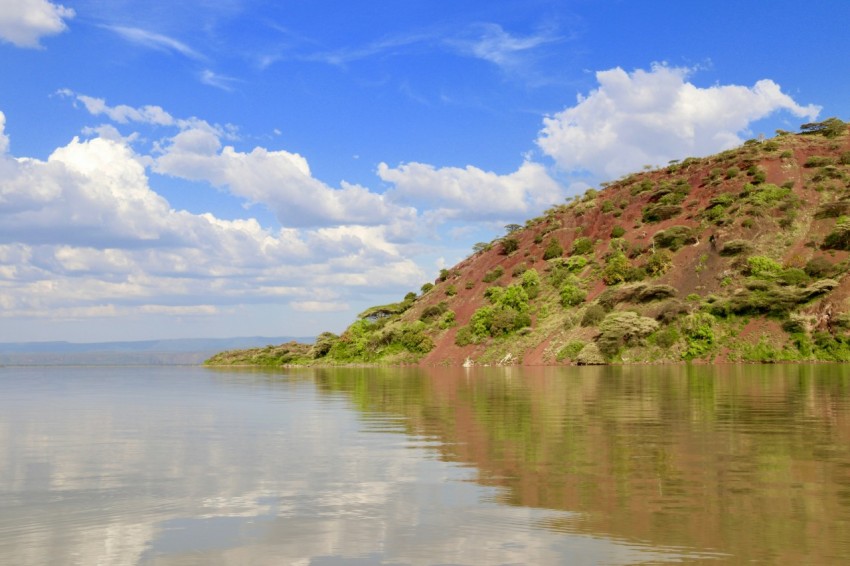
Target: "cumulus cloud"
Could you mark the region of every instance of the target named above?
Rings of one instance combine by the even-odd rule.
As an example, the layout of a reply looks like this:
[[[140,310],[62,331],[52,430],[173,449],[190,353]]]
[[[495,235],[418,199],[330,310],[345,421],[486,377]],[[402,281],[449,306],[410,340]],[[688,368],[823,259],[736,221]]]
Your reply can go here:
[[[505,175],[501,175],[470,166],[464,168],[450,167],[436,168],[431,165],[419,163],[407,163],[391,169],[386,163],[379,163],[377,174],[381,179],[394,185],[387,197],[399,202],[421,204],[437,208],[440,214],[447,217],[474,220],[520,218],[549,206],[563,198],[563,189],[547,172],[543,165],[530,161],[524,161],[516,172]]]
[[[387,240],[383,226],[337,226],[316,230],[266,229],[253,219],[224,220],[209,213],[197,214],[175,209],[151,188],[145,165],[149,160],[135,152],[122,137],[74,139],[43,160],[10,156],[9,141],[4,132],[5,116],[0,112],[0,303],[5,317],[40,317],[49,314],[55,318],[109,317],[124,314],[210,316],[226,304],[292,303],[294,309],[321,311],[343,307],[346,290],[368,284],[385,290],[407,288],[424,280],[423,272]],[[205,148],[203,135],[192,146],[196,152],[216,155],[217,144]]]
[[[712,153],[738,145],[743,141],[739,136],[752,122],[766,117],[778,111],[787,111],[798,117],[815,118],[821,109],[815,105],[801,106],[781,90],[779,85],[768,79],[758,81],[751,87],[735,85],[718,85],[702,88],[688,81],[692,70],[656,64],[649,71],[639,70],[629,73],[620,68],[596,72],[599,87],[586,96],[579,96],[576,105],[544,119],[544,126],[537,140],[539,147],[566,171],[586,171],[599,176],[616,177],[647,164],[663,164],[671,159]]]
[[[386,201],[382,196],[361,186],[343,182],[339,189],[332,188],[312,176],[307,160],[297,153],[256,147],[251,152],[241,152],[230,146],[222,146],[219,133],[209,126],[199,125],[184,130],[171,138],[156,161],[155,170],[160,173],[197,181],[206,181],[253,203],[261,203],[273,210],[284,225],[301,227],[340,224],[376,225],[415,217],[415,210],[396,206]]]
[[[68,89],[61,89],[56,93],[62,96],[70,97],[83,104],[87,111],[94,116],[104,115],[113,121],[122,124],[133,122],[150,124],[162,126],[169,126],[177,123],[175,119],[160,106],[148,105],[138,108],[125,105],[109,106],[104,99],[75,93]]]
[[[75,15],[74,10],[45,0],[0,0],[0,40],[7,42],[19,47],[30,48],[38,48],[42,37],[61,33],[67,29],[66,20],[72,19]]]

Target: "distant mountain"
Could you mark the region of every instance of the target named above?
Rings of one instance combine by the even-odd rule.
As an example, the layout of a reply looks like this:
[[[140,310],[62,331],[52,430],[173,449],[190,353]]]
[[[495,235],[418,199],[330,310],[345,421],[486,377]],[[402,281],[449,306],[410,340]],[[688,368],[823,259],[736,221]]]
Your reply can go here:
[[[91,343],[76,343],[63,341],[43,342],[0,343],[0,364],[11,365],[147,365],[197,364],[218,351],[258,347],[292,341],[307,343],[312,343],[316,337],[237,337],[235,338],[201,338]]]
[[[425,365],[516,364],[536,365],[676,362],[686,360],[709,362],[850,361],[850,137],[846,122],[834,118],[802,126],[799,135],[779,130],[773,139],[753,139],[720,154],[672,162],[661,169],[648,167],[552,208],[522,225],[507,225],[505,237],[474,245],[473,254],[400,302],[366,309],[341,336],[323,332],[314,345],[291,344],[222,354],[206,362],[212,365],[255,364],[419,363]]]

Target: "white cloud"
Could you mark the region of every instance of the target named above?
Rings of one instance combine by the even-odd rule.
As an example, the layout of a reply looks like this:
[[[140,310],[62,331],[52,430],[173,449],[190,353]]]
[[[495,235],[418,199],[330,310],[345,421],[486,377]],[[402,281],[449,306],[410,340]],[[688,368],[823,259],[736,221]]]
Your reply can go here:
[[[109,106],[104,99],[78,94],[68,89],[60,89],[57,94],[73,98],[83,104],[87,111],[94,116],[105,115],[111,120],[121,124],[126,124],[130,122],[134,122],[164,126],[174,125],[176,122],[174,118],[160,106],[148,105],[139,108],[135,108],[127,105]]]
[[[596,72],[599,87],[585,97],[580,95],[577,104],[545,119],[537,143],[543,151],[554,159],[559,167],[567,171],[585,170],[595,175],[614,178],[647,164],[663,164],[672,159],[713,153],[739,144],[743,141],[739,136],[751,123],[778,111],[785,110],[799,117],[814,119],[821,109],[815,105],[801,106],[781,90],[779,85],[768,79],[757,81],[754,86],[720,85],[702,88],[687,81],[692,70],[656,64],[648,71],[639,70],[629,73],[619,68]]]
[[[529,161],[524,161],[516,172],[506,175],[500,175],[471,166],[463,168],[450,167],[436,168],[431,165],[419,163],[407,163],[391,169],[386,163],[379,164],[377,173],[381,179],[395,186],[387,195],[394,200],[406,203],[423,203],[437,208],[441,216],[475,220],[494,219],[519,219],[552,205],[563,198],[563,190],[557,182],[550,177],[542,165]]]
[[[233,78],[218,74],[208,69],[204,69],[200,74],[200,81],[204,84],[227,91],[233,91],[233,84],[238,81]]]
[[[133,27],[119,26],[103,26],[107,29],[119,35],[128,41],[155,50],[167,52],[175,52],[192,59],[199,60],[203,60],[207,59],[203,55],[182,42],[173,38],[154,32]]]
[[[389,243],[385,226],[336,226],[312,231],[285,228],[274,231],[263,227],[254,219],[223,220],[209,213],[199,214],[175,210],[150,187],[145,156],[138,156],[121,137],[77,139],[55,150],[46,161],[9,156],[4,114],[0,113],[0,242],[0,301],[5,317],[53,317],[67,320],[127,315],[152,316],[180,315],[211,316],[223,305],[295,302],[294,308],[320,310],[319,303],[342,308],[347,290],[367,285],[393,292],[419,284],[425,276],[412,260],[403,257],[397,245]],[[201,122],[192,120],[187,143],[199,155],[217,155],[218,142],[206,146],[209,138],[197,135]]]
[[[66,30],[67,26],[65,20],[71,20],[75,15],[74,10],[45,0],[0,0],[0,40],[10,43],[19,47],[32,48],[40,48],[40,39],[45,36],[58,34]]]
[[[371,192],[364,187],[343,182],[339,189],[333,189],[312,176],[307,160],[299,154],[281,150],[273,151],[258,146],[249,152],[241,152],[230,146],[222,146],[219,133],[208,127],[187,128],[172,138],[156,162],[155,170],[160,173],[197,181],[206,181],[253,203],[261,203],[273,210],[284,225],[301,227],[341,224],[376,225],[415,218],[415,210],[394,206],[378,194]]]
[[[447,44],[455,48],[462,54],[488,61],[501,67],[515,67],[521,60],[521,55],[543,45],[559,41],[558,37],[547,31],[523,37],[512,35],[504,30],[500,25],[493,23],[481,23],[470,27],[463,36],[446,40]]]

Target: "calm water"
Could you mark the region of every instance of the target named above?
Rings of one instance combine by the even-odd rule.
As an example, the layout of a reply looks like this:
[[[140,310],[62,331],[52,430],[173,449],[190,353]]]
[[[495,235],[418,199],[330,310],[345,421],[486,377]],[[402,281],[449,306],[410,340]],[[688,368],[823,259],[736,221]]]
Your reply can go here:
[[[284,373],[217,371],[199,368],[0,368],[0,564],[295,564],[306,565],[417,564],[584,564],[695,563],[835,564],[850,561],[850,365],[794,366],[398,370],[392,369],[307,370]]]

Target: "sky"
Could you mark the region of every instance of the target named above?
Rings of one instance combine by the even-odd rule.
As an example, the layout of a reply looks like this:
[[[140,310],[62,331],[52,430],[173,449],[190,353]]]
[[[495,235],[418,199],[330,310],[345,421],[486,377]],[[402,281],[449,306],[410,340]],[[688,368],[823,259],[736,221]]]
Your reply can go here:
[[[471,253],[473,244],[501,237],[507,224],[523,222],[585,190],[646,166],[723,151],[753,137],[835,116],[850,120],[849,3],[787,1],[472,0],[452,3],[429,1],[173,0],[0,0],[0,341],[96,341],[245,336],[312,336],[326,330],[341,332],[365,307],[398,301]]]

